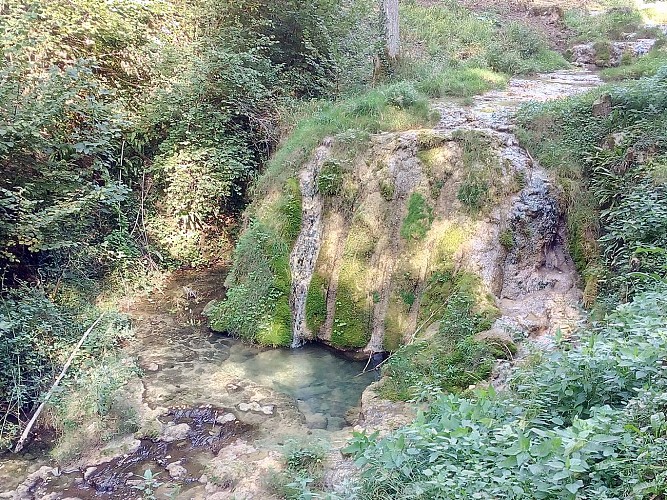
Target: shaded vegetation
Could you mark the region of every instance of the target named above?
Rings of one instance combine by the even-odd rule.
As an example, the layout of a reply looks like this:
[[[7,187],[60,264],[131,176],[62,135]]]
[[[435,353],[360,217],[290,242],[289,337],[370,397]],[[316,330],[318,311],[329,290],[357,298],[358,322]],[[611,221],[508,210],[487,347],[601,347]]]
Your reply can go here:
[[[667,253],[664,181],[665,145],[664,127],[667,116],[667,74],[661,69],[655,76],[617,86],[608,86],[585,95],[560,102],[525,108],[522,114],[522,139],[545,167],[553,169],[563,189],[567,207],[571,252],[579,269],[587,280],[595,280],[600,291],[626,301],[636,292],[651,287],[667,275]],[[611,100],[612,111],[607,115],[595,117],[595,104],[600,99]]]

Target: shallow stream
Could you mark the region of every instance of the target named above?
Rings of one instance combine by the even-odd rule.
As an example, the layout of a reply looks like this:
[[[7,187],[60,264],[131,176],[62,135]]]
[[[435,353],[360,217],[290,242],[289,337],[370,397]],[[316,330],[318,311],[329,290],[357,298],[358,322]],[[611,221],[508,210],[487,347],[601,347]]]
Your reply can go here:
[[[35,499],[50,494],[55,498],[136,498],[136,478],[147,469],[163,472],[159,479],[167,478],[164,468],[176,460],[188,472],[180,480],[182,493],[194,486],[221,449],[238,439],[253,443],[262,449],[277,450],[291,440],[305,437],[328,441],[344,439],[345,429],[359,414],[353,410],[359,405],[362,392],[378,375],[373,372],[362,374],[367,363],[353,359],[322,345],[306,345],[298,349],[280,349],[260,348],[208,330],[202,311],[208,302],[220,296],[226,268],[175,273],[155,294],[138,300],[128,300],[123,308],[133,319],[136,335],[125,351],[136,359],[143,372],[137,386],[144,409],[165,427],[187,424],[190,431],[174,441],[144,439],[128,453],[105,464],[89,463],[48,479],[48,483],[35,489]],[[28,473],[49,462],[43,454],[37,453],[26,457],[0,457],[0,493],[15,488]]]

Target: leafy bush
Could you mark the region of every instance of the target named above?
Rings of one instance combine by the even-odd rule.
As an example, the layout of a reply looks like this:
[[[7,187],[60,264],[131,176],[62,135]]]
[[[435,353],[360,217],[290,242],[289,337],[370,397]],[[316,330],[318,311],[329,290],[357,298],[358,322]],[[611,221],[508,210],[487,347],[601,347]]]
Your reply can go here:
[[[19,429],[17,424],[25,419],[25,412],[37,402],[43,390],[50,386],[76,343],[98,312],[80,303],[64,304],[54,302],[40,289],[25,285],[8,293],[0,302],[0,361],[3,367],[0,377],[0,411],[3,423],[0,427],[0,442],[4,448],[10,446]],[[64,384],[65,388],[71,384],[70,377],[76,376],[80,368],[105,352],[113,353],[118,342],[128,334],[126,321],[118,316],[108,314],[91,335],[76,359]],[[95,411],[104,414],[108,408],[107,401],[100,397]]]
[[[660,180],[665,158],[665,125],[667,121],[667,73],[661,69],[656,75],[620,85],[607,87],[561,102],[524,108],[520,116],[522,127],[519,135],[543,165],[554,169],[565,194],[572,254],[581,272],[599,275],[600,293],[626,300],[635,292],[649,288],[666,275],[664,229],[665,225],[664,186]],[[593,116],[594,103],[601,96],[608,96],[612,104],[612,113],[607,116]]]
[[[620,306],[598,326],[581,334],[579,342],[563,346],[533,368],[518,368],[513,380],[513,391],[498,395],[491,389],[477,390],[472,398],[450,394],[439,397],[414,423],[380,439],[375,435],[356,434],[345,451],[354,455],[363,472],[363,498],[653,498],[667,490],[667,470],[663,461],[667,448],[667,426],[664,411],[667,374],[660,361],[667,345],[667,284],[637,296],[633,303]]]

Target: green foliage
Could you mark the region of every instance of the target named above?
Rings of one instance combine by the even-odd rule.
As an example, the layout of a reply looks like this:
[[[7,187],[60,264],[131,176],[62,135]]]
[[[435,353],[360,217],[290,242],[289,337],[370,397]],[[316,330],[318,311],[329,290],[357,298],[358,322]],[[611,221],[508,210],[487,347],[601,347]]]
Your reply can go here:
[[[667,487],[664,462],[666,426],[664,413],[666,377],[660,361],[664,352],[667,327],[665,284],[653,291],[636,297],[633,303],[620,306],[599,325],[581,334],[578,342],[562,346],[533,368],[517,368],[510,393],[497,394],[491,389],[479,390],[467,397],[450,394],[439,397],[414,423],[378,440],[377,435],[355,434],[346,451],[353,454],[363,471],[363,498],[652,498],[663,493]]]
[[[139,478],[139,484],[134,485],[132,488],[141,492],[143,499],[148,500],[152,500],[156,499],[155,492],[163,483],[156,478],[161,473],[159,472],[155,473],[149,468],[144,471],[143,475],[134,474]]]
[[[259,180],[257,186],[257,195],[265,192],[272,186],[293,175],[325,137],[352,138],[352,142],[365,141],[369,133],[410,129],[429,124],[435,119],[430,111],[427,99],[419,94],[409,85],[404,84],[386,85],[364,92],[357,96],[334,103],[320,103],[316,109],[309,110],[307,117],[297,121],[295,127],[270,160],[266,171]]]
[[[0,412],[3,424],[0,428],[0,442],[9,447],[19,428],[15,425],[24,420],[24,411],[36,403],[42,391],[50,386],[76,343],[99,312],[78,301],[68,303],[56,303],[40,289],[24,285],[8,293],[0,302],[0,358],[3,368],[0,378]],[[76,359],[69,376],[76,375],[81,367],[88,368],[96,358],[106,353],[111,357],[114,348],[119,341],[128,335],[128,326],[125,320],[109,313],[91,335]],[[97,395],[90,400],[89,415],[107,416],[111,409],[111,397],[117,380],[107,377],[104,382],[106,387],[97,386]],[[63,386],[67,387],[71,384],[67,378]]]
[[[488,196],[489,186],[486,180],[471,178],[464,181],[457,192],[457,198],[460,201],[473,212],[479,212],[486,204]]]
[[[318,191],[325,196],[334,196],[340,193],[342,187],[343,173],[341,166],[335,162],[327,162],[322,168],[317,178]]]
[[[610,86],[562,102],[524,108],[520,116],[522,126],[521,137],[542,164],[554,169],[565,194],[572,254],[581,272],[595,271],[603,295],[613,294],[624,301],[637,291],[645,289],[666,275],[664,229],[665,225],[664,184],[660,173],[663,169],[665,154],[665,125],[667,121],[667,75],[662,69],[655,76],[616,86]],[[610,95],[613,111],[609,116],[593,117],[593,104],[600,95]]]
[[[643,77],[652,76],[656,74],[663,66],[667,65],[667,54],[664,49],[654,49],[644,56],[632,59],[628,64],[622,64],[621,66],[610,68],[605,68],[601,73],[602,78],[607,81],[620,81],[630,79],[637,79]]]
[[[620,7],[606,10],[600,13],[592,14],[584,10],[577,9],[569,10],[565,13],[565,25],[574,32],[574,41],[580,42],[622,40],[627,33],[636,33],[639,38],[648,38],[657,33],[657,31],[646,26],[640,12],[632,7]]]
[[[401,226],[400,233],[402,238],[409,240],[419,240],[423,239],[430,228],[433,218],[433,208],[428,204],[423,196],[419,193],[413,193],[408,202],[408,212]]]
[[[490,12],[482,16],[467,9],[458,2],[448,0],[427,6],[421,5],[417,2],[406,2],[401,5],[400,15],[405,61],[399,69],[400,77],[417,82],[418,89],[433,97],[450,95],[462,97],[473,95],[506,84],[504,76],[493,71],[511,74],[547,71],[568,66],[566,62],[559,54],[550,50],[544,38],[523,24],[518,23],[502,24],[494,19]]]
[[[506,76],[487,69],[477,68],[448,68],[423,78],[414,85],[417,89],[432,98],[437,98],[449,96],[458,97],[469,97],[480,94],[495,88],[501,88],[505,86],[508,80]]]
[[[323,485],[325,449],[320,443],[310,443],[306,445],[295,442],[289,442],[284,457],[284,471],[273,473],[268,479],[269,490],[282,498],[291,499],[321,498],[316,492],[321,489]]]
[[[486,312],[480,313],[475,294],[477,279],[471,275],[441,271],[435,273],[430,278],[423,296],[420,312],[421,329],[433,322],[439,322],[438,333],[420,338],[396,351],[384,366],[383,373],[385,377],[381,390],[382,395],[391,399],[406,400],[423,400],[444,392],[459,392],[488,378],[497,357],[506,357],[512,350],[498,349],[491,340],[475,340],[475,335],[491,326],[493,316]]]
[[[511,22],[503,25],[497,32],[496,38],[489,49],[488,63],[494,70],[510,74],[527,74],[541,72],[553,71],[567,66],[566,62],[560,54],[549,49],[545,38],[540,34],[518,22]]]

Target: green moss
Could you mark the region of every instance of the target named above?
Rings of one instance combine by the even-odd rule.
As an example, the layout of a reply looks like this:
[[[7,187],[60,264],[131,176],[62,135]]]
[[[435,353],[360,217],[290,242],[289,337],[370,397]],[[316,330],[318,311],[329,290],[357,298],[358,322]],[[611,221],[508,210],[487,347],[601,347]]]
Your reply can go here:
[[[268,316],[266,322],[261,324],[254,339],[258,344],[276,347],[285,347],[290,345],[292,340],[291,312],[287,296],[281,296],[278,300],[272,315]]]
[[[445,142],[445,138],[441,135],[434,132],[434,131],[423,130],[418,132],[416,137],[418,150],[418,155],[422,152],[438,148]]]
[[[323,165],[321,170],[317,178],[318,191],[325,196],[334,196],[340,193],[342,187],[343,177],[343,170],[340,164],[335,161],[329,161]]]
[[[291,178],[286,181],[283,190],[283,195],[278,203],[278,211],[281,217],[279,223],[285,240],[289,242],[294,242],[298,236],[301,229],[302,219],[302,196],[300,190],[299,183],[296,178]]]
[[[344,286],[339,286],[336,301],[336,308],[331,340],[332,345],[343,348],[357,348],[364,347],[370,339],[370,330],[369,326],[370,314],[368,306],[364,307],[360,301],[355,300],[351,290]]]
[[[327,284],[325,279],[317,273],[313,275],[308,292],[306,302],[306,319],[308,328],[314,333],[317,333],[323,325],[326,319],[326,296]]]
[[[420,240],[424,238],[430,227],[433,220],[433,208],[429,205],[421,194],[417,193],[413,193],[410,198],[408,204],[408,212],[404,220],[400,230],[401,237],[407,240]]]
[[[407,327],[409,306],[404,301],[399,293],[397,294],[392,294],[385,319],[384,323],[385,331],[383,342],[385,350],[393,352],[399,349],[403,342]]]
[[[395,188],[394,183],[390,180],[381,180],[380,183],[380,192],[383,198],[387,201],[392,201],[395,192]]]
[[[498,238],[500,244],[507,250],[509,250],[513,248],[515,244],[513,233],[510,229],[506,229],[501,231]]]
[[[455,136],[461,144],[463,152],[462,159],[465,172],[465,177],[457,193],[458,200],[473,214],[480,212],[486,207],[500,194],[501,190],[497,180],[500,173],[500,166],[494,153],[491,138],[482,133],[473,131],[457,132]]]
[[[609,66],[611,58],[611,51],[612,47],[610,42],[606,41],[599,41],[594,43],[594,49],[596,57],[596,64],[599,66]]]

